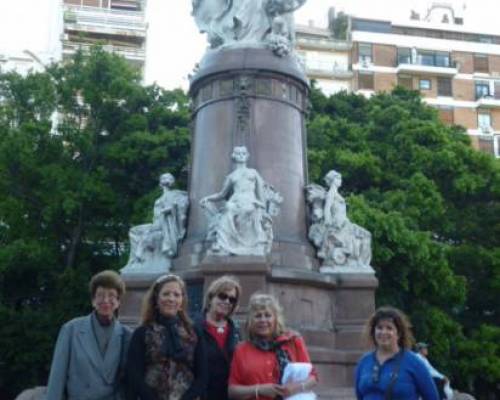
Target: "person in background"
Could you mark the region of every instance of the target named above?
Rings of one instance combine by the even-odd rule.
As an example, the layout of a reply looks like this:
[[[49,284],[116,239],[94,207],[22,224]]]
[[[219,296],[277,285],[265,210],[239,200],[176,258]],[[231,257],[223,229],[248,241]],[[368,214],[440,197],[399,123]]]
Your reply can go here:
[[[428,359],[428,343],[420,342],[415,345],[415,354],[419,357],[426,367],[431,375],[435,383],[439,393],[440,399],[448,399],[453,396],[452,390],[449,384],[449,379],[434,368],[431,364]],[[451,392],[451,397],[449,395]]]
[[[120,304],[120,300],[125,291],[125,285],[118,273],[108,270],[95,274],[90,281],[90,291],[93,310],[89,315],[73,319],[62,326],[56,344],[48,382],[46,399],[51,400],[74,399],[81,398],[85,394],[85,399],[94,400],[108,400],[121,399],[124,393],[123,374],[126,353],[131,334],[130,330],[119,322],[116,317]]]
[[[237,308],[241,294],[241,286],[235,277],[224,275],[213,281],[209,286],[204,297],[203,314],[195,323],[203,333],[203,335],[209,368],[208,373],[208,385],[205,400],[228,400],[228,386],[229,370],[234,350],[240,339],[239,327],[234,322],[231,317]]]
[[[408,319],[401,310],[391,307],[378,308],[368,321],[366,327],[367,337],[374,349],[362,357],[357,365],[355,379],[355,392],[358,400],[385,400],[394,399],[417,400],[439,400],[438,392],[429,372],[425,366],[415,354],[410,350],[413,340]]]
[[[272,295],[264,294],[253,294],[249,301],[246,328],[248,339],[237,346],[232,361],[229,380],[229,398],[234,399],[250,399],[263,400],[285,398],[303,392],[309,392],[317,384],[317,374],[313,368],[307,379],[301,382],[281,383],[284,370],[289,362],[299,362],[310,363],[310,358],[303,338],[296,332],[286,329],[281,307],[277,301]]]
[[[126,398],[136,400],[190,400],[203,398],[205,392],[207,367],[203,340],[201,340],[201,333],[196,330],[187,314],[187,293],[184,281],[176,275],[168,274],[160,277],[152,284],[144,299],[142,313],[142,323],[133,333],[128,354],[126,366],[129,388]]]

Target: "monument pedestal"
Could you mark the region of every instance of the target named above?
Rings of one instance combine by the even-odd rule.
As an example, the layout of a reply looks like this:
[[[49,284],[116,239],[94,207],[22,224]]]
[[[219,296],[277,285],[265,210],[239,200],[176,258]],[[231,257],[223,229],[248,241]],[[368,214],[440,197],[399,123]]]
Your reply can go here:
[[[172,272],[181,276],[187,284],[191,312],[201,311],[203,292],[213,280],[224,274],[236,276],[242,285],[243,295],[235,317],[241,321],[245,320],[249,297],[257,291],[273,294],[283,307],[287,326],[300,332],[304,337],[320,379],[316,392],[324,399],[354,399],[353,384],[355,364],[365,349],[362,334],[365,322],[374,310],[374,293],[378,283],[370,267],[359,271],[338,269],[321,272],[315,250],[308,240],[307,211],[304,189],[307,184],[307,146],[305,120],[308,104],[308,84],[295,56],[277,57],[269,50],[256,48],[231,48],[206,53],[191,83],[190,94],[193,106],[193,127],[189,184],[189,214],[186,235],[177,258],[173,260]],[[232,170],[231,153],[235,146],[245,146],[250,153],[249,167],[258,171],[283,197],[279,215],[273,219],[273,246],[268,256],[209,256],[206,240],[209,222],[199,203],[201,199],[220,190],[226,177]],[[128,291],[121,308],[122,320],[131,325],[137,324],[142,296],[157,277],[136,275],[124,275]]]
[[[201,306],[203,292],[213,280],[226,273],[238,277],[243,289],[240,306],[235,316],[240,322],[243,333],[249,296],[257,291],[274,294],[284,309],[286,323],[289,328],[299,331],[305,338],[312,360],[319,374],[320,382],[316,390],[321,398],[330,399],[345,398],[351,391],[356,363],[364,351],[363,331],[365,322],[374,309],[374,292],[377,286],[377,281],[372,274],[335,274],[328,275],[304,269],[288,269],[274,265],[263,257],[225,257],[209,256],[204,258],[197,268],[174,271],[187,282],[191,311],[198,311]],[[139,306],[146,291],[155,277],[124,277],[127,285],[127,293],[121,308],[121,320],[134,327],[139,321]]]

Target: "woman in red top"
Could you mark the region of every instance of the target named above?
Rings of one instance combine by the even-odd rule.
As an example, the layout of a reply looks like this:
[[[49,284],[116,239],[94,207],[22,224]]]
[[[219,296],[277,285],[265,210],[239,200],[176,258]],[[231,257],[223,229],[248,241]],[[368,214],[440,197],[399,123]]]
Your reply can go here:
[[[229,397],[233,399],[251,399],[264,400],[284,398],[302,392],[309,392],[317,381],[317,373],[313,370],[307,379],[301,382],[281,383],[284,369],[289,362],[311,362],[303,339],[298,333],[285,328],[281,307],[273,296],[265,294],[253,294],[249,300],[248,315],[246,325],[248,340],[238,345],[233,356],[229,380]]]

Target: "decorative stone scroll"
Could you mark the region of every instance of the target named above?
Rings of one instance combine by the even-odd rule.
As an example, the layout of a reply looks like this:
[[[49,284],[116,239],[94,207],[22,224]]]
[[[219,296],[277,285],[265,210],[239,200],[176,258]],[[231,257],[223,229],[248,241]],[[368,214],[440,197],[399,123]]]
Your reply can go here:
[[[341,174],[333,170],[323,178],[328,187],[327,191],[318,184],[312,184],[305,186],[307,203],[308,201],[311,222],[308,236],[317,249],[317,255],[322,261],[321,272],[374,272],[370,265],[372,255],[371,246],[371,233],[360,226],[353,223],[348,219],[345,200],[338,191],[342,181]]]
[[[216,255],[255,255],[264,256],[270,253],[273,240],[272,217],[278,215],[280,206],[283,200],[281,196],[272,186],[265,182],[258,172],[254,169],[248,168],[246,164],[249,157],[246,147],[242,146],[233,148],[232,158],[235,164],[235,168],[225,179],[222,189],[217,193],[204,197],[200,202],[200,206],[204,209],[209,220],[209,225],[206,239],[208,244],[208,253]],[[218,207],[213,203],[223,201],[222,205]]]
[[[268,47],[278,56],[283,56],[287,54],[293,49],[295,30],[293,19],[293,12],[303,5],[307,0],[192,0],[192,14],[201,32],[207,33],[208,42],[213,49],[224,47]]]
[[[155,201],[153,219],[152,223],[132,227],[129,232],[130,246],[130,254],[128,263],[120,272],[127,274],[137,273],[144,274],[169,272],[171,265],[171,260],[177,255],[179,243],[185,235],[187,214],[189,203],[187,192],[179,190],[169,190],[175,181],[173,176],[169,173],[160,175],[160,186],[163,190],[163,194]]]

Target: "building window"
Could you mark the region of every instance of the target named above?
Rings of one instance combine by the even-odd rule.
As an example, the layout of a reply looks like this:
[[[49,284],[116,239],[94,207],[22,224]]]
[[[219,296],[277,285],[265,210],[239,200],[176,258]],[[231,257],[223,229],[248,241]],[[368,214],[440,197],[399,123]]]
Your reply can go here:
[[[478,111],[478,127],[481,132],[486,133],[492,133],[491,116],[489,112],[483,110],[479,110],[481,111]]]
[[[451,125],[454,123],[454,112],[453,107],[446,107],[442,106],[438,108],[438,110],[439,116],[442,122],[446,124]]]
[[[475,84],[475,91],[476,99],[479,99],[483,97],[487,97],[490,96],[490,87],[489,82],[485,81],[476,81]]]
[[[452,95],[452,82],[451,78],[442,77],[438,77],[437,80],[437,92],[438,96],[446,96],[451,97]]]
[[[373,90],[374,88],[374,74],[372,73],[359,73],[359,81],[358,86],[360,90]]]
[[[398,64],[410,64],[412,63],[411,58],[411,52],[410,48],[398,48],[397,50]]]
[[[398,85],[404,87],[408,89],[413,90],[413,79],[411,76],[403,75],[398,75]]]
[[[431,90],[431,80],[429,79],[420,79],[419,84],[419,89],[422,90]]]
[[[476,54],[475,56],[474,54],[473,60],[474,72],[481,72],[488,73],[489,71],[489,63],[488,56],[486,55],[480,55]]]
[[[363,43],[359,44],[359,62],[362,64],[366,65],[371,64],[373,59],[372,54],[372,45],[370,44],[361,44]]]
[[[495,81],[494,84],[494,91],[493,96],[494,94],[495,99],[500,99],[500,81]]]
[[[443,67],[451,67],[450,57],[449,53],[445,52],[427,51],[418,51],[418,64],[423,65]]]

